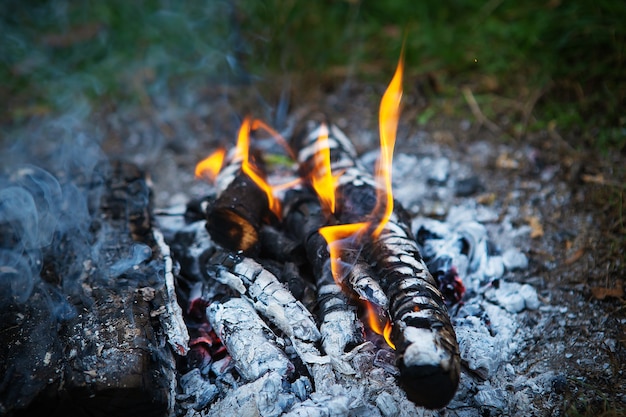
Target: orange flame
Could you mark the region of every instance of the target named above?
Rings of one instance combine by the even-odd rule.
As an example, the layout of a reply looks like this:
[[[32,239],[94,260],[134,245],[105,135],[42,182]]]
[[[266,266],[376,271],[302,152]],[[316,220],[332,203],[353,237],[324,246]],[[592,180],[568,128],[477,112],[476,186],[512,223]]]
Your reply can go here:
[[[387,316],[384,312],[380,312],[373,304],[367,301],[364,301],[367,310],[367,314],[369,326],[376,334],[382,335],[387,343],[391,348],[395,350],[395,344],[391,341],[390,336],[392,328],[391,322]],[[384,322],[384,325],[381,323]]]
[[[330,256],[332,276],[337,284],[342,286],[343,276],[341,255],[346,246],[356,243],[348,240],[353,238],[358,242],[359,233],[367,229],[368,223],[362,222],[358,223],[328,226],[319,229],[319,233],[323,236],[327,243]],[[391,323],[384,311],[377,310],[372,303],[364,300],[367,311],[369,326],[375,333],[383,335],[388,345],[395,350],[395,345],[390,338],[392,327]]]
[[[246,117],[243,122],[240,128],[235,153],[235,159],[241,159],[241,163],[242,171],[258,186],[264,191],[267,196],[269,206],[271,211],[276,214],[277,217],[280,217],[281,209],[279,200],[274,197],[272,187],[261,176],[250,162],[249,159],[249,152],[251,125],[251,121],[249,117]]]
[[[195,168],[195,177],[199,179],[204,179],[210,182],[214,182],[222,167],[226,151],[224,148],[220,148],[207,157],[203,160],[198,163]]]
[[[377,192],[377,203],[374,213],[377,214],[384,210],[382,218],[372,234],[373,237],[378,237],[386,225],[393,211],[392,176],[392,162],[400,111],[400,105],[402,94],[402,83],[404,64],[404,49],[400,57],[395,73],[387,89],[382,98],[379,113],[379,128],[380,134],[381,154],[376,167],[376,181],[378,185]]]
[[[292,160],[296,160],[296,156],[291,148],[283,136],[274,129],[262,121],[258,119],[254,119],[251,126],[251,130],[263,129],[273,137],[276,141],[278,143],[286,150],[289,156]]]
[[[319,229],[319,233],[324,237],[328,245],[331,263],[331,270],[334,280],[340,286],[342,281],[341,258],[342,250],[344,247],[343,242],[344,244],[347,238],[356,237],[357,233],[365,228],[368,223],[359,223],[336,225],[323,227]]]
[[[311,175],[311,183],[318,196],[323,207],[331,213],[335,212],[336,203],[335,194],[337,178],[332,176],[330,160],[330,150],[328,140],[329,131],[325,124],[321,124],[320,131],[316,144],[316,152],[314,156],[314,168]]]

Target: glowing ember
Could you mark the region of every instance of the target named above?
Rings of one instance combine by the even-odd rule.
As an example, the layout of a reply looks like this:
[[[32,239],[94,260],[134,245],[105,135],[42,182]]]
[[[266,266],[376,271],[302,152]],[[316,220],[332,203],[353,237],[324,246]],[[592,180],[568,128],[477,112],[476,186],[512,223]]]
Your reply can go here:
[[[381,154],[376,167],[377,194],[377,204],[374,213],[377,214],[384,210],[382,218],[375,229],[372,234],[374,238],[378,237],[384,228],[390,217],[393,211],[392,178],[392,162],[400,110],[400,103],[402,95],[402,86],[404,53],[402,52],[394,75],[381,101],[379,115],[380,146],[381,150]]]
[[[249,117],[246,117],[243,122],[240,128],[237,141],[235,159],[241,159],[241,166],[244,173],[250,177],[250,179],[266,193],[270,210],[279,218],[281,214],[281,209],[279,200],[274,197],[272,188],[259,173],[254,165],[250,163],[249,152],[251,125],[251,121]]]
[[[317,194],[323,207],[331,213],[335,212],[335,201],[336,178],[332,176],[330,161],[330,152],[328,140],[328,129],[324,123],[320,127],[320,133],[316,145],[316,152],[314,158],[314,162],[315,166],[311,176],[311,183]]]
[[[203,160],[199,162],[196,166],[195,170],[195,174],[196,178],[200,179],[204,179],[210,182],[214,182],[222,167],[226,151],[224,148],[220,148]]]

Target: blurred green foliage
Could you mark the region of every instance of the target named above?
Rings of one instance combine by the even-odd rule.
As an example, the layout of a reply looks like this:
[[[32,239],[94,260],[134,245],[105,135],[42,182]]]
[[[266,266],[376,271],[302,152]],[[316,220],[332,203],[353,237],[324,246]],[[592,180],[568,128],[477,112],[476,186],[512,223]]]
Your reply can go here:
[[[528,97],[528,91],[543,91],[533,113],[536,121],[530,128],[541,129],[553,122],[560,129],[574,131],[581,141],[573,145],[608,150],[624,150],[626,142],[625,98],[626,2],[610,0],[553,0],[521,2],[506,0],[452,0],[445,2],[400,0],[324,0],[309,2],[290,0],[215,0],[202,2],[158,0],[110,0],[97,2],[64,0],[34,1],[6,0],[0,4],[0,98],[10,98],[20,104],[11,114],[19,114],[19,108],[40,105],[58,108],[82,95],[91,99],[109,96],[118,99],[132,99],[178,82],[206,84],[212,81],[247,82],[256,77],[286,74],[350,74],[385,83],[393,71],[403,39],[406,43],[407,69],[412,74],[434,73],[452,87],[438,93],[462,97],[457,86],[487,77],[490,81],[488,89],[474,88],[474,94],[495,94],[513,98]]]

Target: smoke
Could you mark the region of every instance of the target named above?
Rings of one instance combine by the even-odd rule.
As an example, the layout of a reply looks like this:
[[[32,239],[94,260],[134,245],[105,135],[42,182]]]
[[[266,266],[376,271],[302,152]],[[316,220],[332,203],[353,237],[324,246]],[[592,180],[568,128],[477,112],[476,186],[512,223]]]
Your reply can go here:
[[[0,157],[2,168],[0,175],[0,306],[25,304],[36,291],[42,296],[49,308],[51,318],[64,320],[73,316],[72,298],[86,299],[80,283],[89,274],[88,265],[96,265],[100,262],[99,255],[92,250],[92,224],[99,211],[99,200],[103,190],[103,179],[108,167],[108,162],[101,149],[97,134],[83,130],[83,117],[76,116],[88,114],[79,105],[75,112],[13,132],[6,140],[7,145]]]

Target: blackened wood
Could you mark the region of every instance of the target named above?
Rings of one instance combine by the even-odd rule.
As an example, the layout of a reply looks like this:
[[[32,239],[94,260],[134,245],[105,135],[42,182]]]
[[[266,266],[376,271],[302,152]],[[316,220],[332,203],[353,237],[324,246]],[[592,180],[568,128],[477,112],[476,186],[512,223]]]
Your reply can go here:
[[[383,290],[389,298],[389,312],[393,325],[391,339],[396,348],[396,363],[400,371],[399,380],[409,398],[417,404],[430,408],[444,407],[453,397],[459,383],[460,361],[458,343],[442,296],[435,281],[423,261],[403,210],[396,202],[393,215],[380,235],[372,239],[364,235],[364,256],[374,268]],[[374,230],[383,213],[376,212],[382,208],[377,205],[377,187],[375,179],[359,164],[352,143],[335,127],[331,126],[328,140],[333,174],[341,173],[337,195],[336,218],[342,223],[369,222]],[[311,169],[316,141],[319,134],[319,125],[313,125],[299,140],[299,161],[305,172]]]
[[[11,303],[2,305],[0,325],[0,414],[12,416],[31,415],[63,416],[67,415],[114,416],[128,416],[137,415],[162,416],[173,410],[175,381],[174,356],[167,344],[167,336],[159,316],[168,312],[162,303],[171,300],[163,278],[167,270],[162,249],[152,233],[149,189],[141,172],[129,164],[113,164],[112,168],[100,172],[102,178],[99,203],[91,223],[83,230],[72,229],[74,233],[83,233],[100,249],[90,252],[93,257],[81,261],[73,234],[59,234],[52,245],[69,248],[54,259],[44,256],[46,274],[57,278],[38,282],[29,300],[23,304]],[[139,260],[128,263],[127,258],[137,248],[148,251]],[[73,276],[65,271],[77,271],[76,265],[81,276]]]
[[[242,171],[240,160],[232,160],[219,174],[216,181],[218,189],[217,198],[208,209],[206,226],[212,238],[225,248],[235,251],[242,251],[251,256],[258,255],[260,250],[259,235],[259,230],[264,223],[270,223],[273,216],[270,210],[267,195],[251,178]]]
[[[333,357],[334,363],[343,373],[351,373],[349,365],[341,366],[340,358],[343,354],[364,341],[362,323],[358,320],[355,307],[350,304],[348,297],[335,282],[330,267],[330,257],[325,240],[318,232],[319,228],[327,223],[317,198],[312,192],[305,190],[292,190],[285,196],[285,208],[284,223],[285,227],[305,248],[317,287],[318,314],[320,321],[320,331],[322,335],[322,344],[327,354]]]

